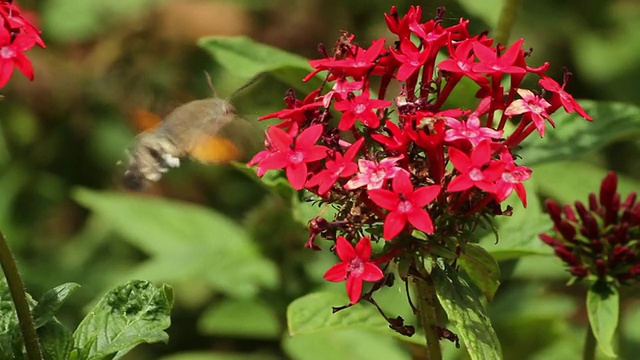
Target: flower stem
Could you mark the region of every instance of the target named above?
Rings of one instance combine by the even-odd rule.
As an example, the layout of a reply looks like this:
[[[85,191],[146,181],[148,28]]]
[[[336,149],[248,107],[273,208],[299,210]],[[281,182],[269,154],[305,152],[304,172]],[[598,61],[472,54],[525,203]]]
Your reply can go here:
[[[5,275],[10,293],[15,306],[17,315],[23,338],[28,360],[42,360],[43,356],[27,300],[24,284],[19,274],[15,260],[3,234],[0,231],[0,264]]]
[[[504,0],[503,6],[502,6],[499,17],[496,30],[495,32],[496,36],[494,37],[498,43],[506,45],[509,40],[513,26],[517,17],[517,13],[520,6],[521,0]]]
[[[584,347],[583,350],[583,360],[594,360],[596,352],[596,341],[590,322],[589,323],[586,330]]]
[[[442,360],[442,355],[439,338],[436,329],[438,324],[437,317],[437,306],[438,302],[433,281],[429,273],[425,270],[422,262],[418,262],[417,266],[420,270],[420,277],[415,277],[416,288],[418,301],[417,302],[419,313],[418,315],[425,335],[426,345],[426,359],[431,360]]]

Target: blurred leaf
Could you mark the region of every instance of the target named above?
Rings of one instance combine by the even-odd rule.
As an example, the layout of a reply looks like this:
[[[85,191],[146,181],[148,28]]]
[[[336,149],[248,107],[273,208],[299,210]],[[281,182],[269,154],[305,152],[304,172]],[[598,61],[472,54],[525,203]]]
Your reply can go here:
[[[147,279],[159,281],[194,278],[204,279],[217,289],[234,296],[247,297],[253,296],[261,287],[273,288],[278,282],[277,268],[271,261],[261,255],[257,247],[251,240],[244,229],[226,217],[209,209],[175,201],[133,195],[79,190],[74,194],[77,201],[88,207],[111,223],[116,231],[122,234],[133,244],[150,254],[152,258],[138,268],[135,275]]]
[[[538,234],[546,231],[551,228],[551,221],[548,216],[542,212],[541,205],[538,198],[534,194],[533,189],[538,182],[537,171],[534,171],[534,176],[525,183],[528,195],[528,208],[523,208],[516,196],[510,196],[504,204],[503,202],[503,207],[510,205],[514,208],[512,216],[503,216],[495,218],[494,223],[498,230],[498,240],[493,232],[489,232],[481,238],[480,243],[497,261],[518,258],[529,255],[552,254],[552,249],[545,244],[538,238]]]
[[[587,294],[587,310],[589,321],[591,328],[601,350],[609,357],[616,357],[612,342],[618,323],[620,301],[617,290],[613,285],[609,285],[601,281],[597,281],[589,290]]]
[[[359,330],[342,330],[335,331],[296,336],[284,339],[283,347],[291,359],[300,360],[350,359],[396,359],[400,360],[405,359],[409,360],[411,357],[407,352],[398,342],[393,339],[382,334],[369,331]],[[376,316],[380,317],[379,313]]]
[[[577,201],[587,202],[589,193],[599,193],[602,180],[606,175],[608,170],[585,163],[575,162],[558,162],[534,166],[533,168],[536,181],[537,192],[552,197],[562,204],[572,204]],[[624,200],[629,193],[640,190],[640,183],[633,179],[618,175],[618,191]]]
[[[422,345],[424,340],[417,335],[410,337],[403,336],[389,328],[389,324],[378,312],[375,308],[366,303],[361,303],[334,313],[332,311],[332,307],[341,305],[348,301],[346,295],[327,292],[309,294],[293,301],[287,309],[287,319],[289,334],[292,336],[330,332],[347,329],[362,329],[380,333],[384,335],[396,337],[406,341]]]
[[[73,42],[89,40],[105,32],[111,27],[134,17],[153,4],[159,2],[158,0],[140,0],[118,1],[86,0],[81,1],[71,0],[47,0],[42,11],[42,17],[44,24],[44,31],[48,36],[59,42]]]
[[[452,325],[458,330],[458,334],[465,344],[470,356],[474,360],[501,359],[501,346],[484,308],[473,289],[448,266],[444,269],[436,266],[432,272],[438,298]]]
[[[279,338],[281,330],[277,315],[272,308],[259,301],[247,300],[225,300],[216,304],[204,311],[199,320],[198,327],[201,333],[207,335],[213,335],[243,338],[268,339],[275,339]]]
[[[522,165],[529,166],[548,162],[573,160],[594,152],[614,142],[626,139],[634,139],[640,137],[640,108],[629,104],[610,102],[580,101],[580,103],[588,114],[596,120],[587,121],[575,113],[567,114],[561,110],[551,116],[557,125],[555,129],[548,128],[544,138],[539,138],[535,133],[522,142]]]
[[[161,358],[158,360],[277,360],[282,358],[274,355],[262,354],[235,353],[207,352],[201,351],[203,352],[187,352],[170,355]]]
[[[500,14],[499,8],[500,10],[504,5],[504,1],[498,0],[485,0],[481,1],[473,0],[457,0],[457,3],[461,6],[470,14],[483,20],[486,24],[495,29],[498,21],[498,17]]]
[[[241,77],[250,78],[262,73],[268,72],[281,81],[307,93],[311,92],[320,85],[320,80],[315,78],[307,82],[300,81],[312,70],[306,58],[267,45],[256,42],[246,37],[216,37],[204,37],[198,41],[198,45],[207,51],[215,58],[217,62],[229,72]]]
[[[490,253],[481,246],[471,243],[467,243],[464,248],[464,252],[460,256],[458,262],[472,280],[479,288],[488,300],[492,300],[494,295],[498,288],[500,275],[500,269],[496,261]]]
[[[163,330],[170,326],[170,313],[173,302],[173,294],[171,288],[167,285],[157,287],[146,281],[135,280],[117,287],[105,295],[83,320],[74,333],[75,346],[83,351],[81,359],[100,359],[115,354],[114,360],[119,359],[134,347],[142,343],[167,342],[169,337]]]
[[[48,322],[42,327],[38,329],[38,336],[43,350],[48,356],[48,358],[58,360],[67,360],[73,348],[74,341],[72,333],[69,329],[58,321],[54,319],[54,320]]]
[[[58,286],[46,292],[39,300],[32,310],[32,314],[36,329],[46,324],[53,317],[60,307],[72,293],[80,287],[80,285],[75,283],[67,283]]]

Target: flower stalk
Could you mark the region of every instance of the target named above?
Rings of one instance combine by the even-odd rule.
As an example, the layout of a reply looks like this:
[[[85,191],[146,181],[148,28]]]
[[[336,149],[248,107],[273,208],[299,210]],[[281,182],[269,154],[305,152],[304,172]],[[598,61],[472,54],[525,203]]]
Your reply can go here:
[[[434,283],[430,275],[421,262],[417,262],[419,276],[414,277],[415,288],[417,293],[418,317],[419,317],[422,329],[425,335],[426,346],[425,350],[427,355],[426,359],[431,360],[438,360],[442,359],[442,354],[439,335],[436,330],[439,325],[437,317],[438,302]]]
[[[42,352],[28,303],[24,284],[20,276],[14,257],[2,232],[0,232],[0,263],[8,285],[16,311],[22,335],[24,342],[28,360],[43,360]]]

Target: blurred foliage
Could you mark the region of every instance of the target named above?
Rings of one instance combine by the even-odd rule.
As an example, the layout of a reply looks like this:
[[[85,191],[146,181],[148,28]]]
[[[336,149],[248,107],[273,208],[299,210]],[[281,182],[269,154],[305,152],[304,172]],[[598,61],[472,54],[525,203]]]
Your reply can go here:
[[[2,91],[0,102],[0,226],[18,255],[29,293],[40,294],[60,283],[72,281],[82,285],[55,316],[64,324],[78,324],[86,312],[85,305],[114,285],[140,276],[172,284],[176,296],[168,345],[144,345],[125,358],[170,360],[378,358],[403,359],[420,356],[419,348],[383,333],[386,328],[371,331],[377,315],[362,330],[286,335],[286,314],[307,294],[343,292],[342,284],[324,284],[322,274],[334,261],[326,252],[316,253],[304,248],[306,220],[320,211],[273,177],[266,187],[240,166],[208,166],[192,163],[170,173],[145,194],[127,194],[116,185],[123,168],[116,165],[136,135],[132,114],[141,108],[163,115],[181,103],[211,95],[202,71],[210,71],[219,96],[228,97],[255,73],[274,69],[231,99],[240,113],[250,121],[281,108],[285,91],[293,85],[302,94],[305,85],[298,80],[305,57],[317,57],[317,43],[333,44],[342,28],[354,32],[362,44],[386,35],[382,14],[392,5],[388,2],[321,0],[267,1],[147,0],[126,1],[22,0],[19,5],[38,14],[48,47],[28,52],[37,72],[34,83],[17,76]],[[576,97],[593,100],[582,104],[596,119],[591,125],[568,117],[557,120],[558,131],[549,131],[543,142],[535,138],[522,154],[534,169],[528,210],[516,205],[513,217],[499,220],[499,243],[491,229],[480,235],[487,250],[500,261],[501,285],[488,309],[506,359],[566,359],[579,354],[587,319],[584,287],[564,287],[568,275],[535,236],[552,225],[542,213],[540,200],[550,195],[565,203],[586,199],[587,192],[596,191],[607,168],[621,172],[621,194],[639,189],[640,77],[640,3],[628,0],[560,1],[523,1],[511,39],[526,38],[525,47],[533,47],[533,63],[551,62],[551,75],[560,80],[564,66],[575,74],[566,89]],[[471,30],[476,33],[495,27],[501,2],[496,0],[444,0],[422,4],[427,17],[439,6],[447,7],[446,19],[471,18]],[[617,335],[618,355],[630,360],[640,349],[638,290],[621,292],[621,332]],[[218,40],[224,35],[239,35],[301,55],[270,63],[260,61],[274,49],[266,46],[258,53],[240,53],[247,62],[238,61],[238,51],[250,40],[237,37],[235,45]],[[406,301],[399,291],[377,300],[386,311],[412,319],[400,305]],[[447,359],[463,359],[465,353],[446,341],[444,347]],[[399,12],[404,12],[411,2],[398,2]],[[363,304],[349,310],[370,311]]]

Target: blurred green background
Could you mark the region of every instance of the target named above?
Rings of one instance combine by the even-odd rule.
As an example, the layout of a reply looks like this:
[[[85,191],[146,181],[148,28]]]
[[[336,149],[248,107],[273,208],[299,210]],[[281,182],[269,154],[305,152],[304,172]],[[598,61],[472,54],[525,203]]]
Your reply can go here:
[[[304,224],[314,213],[299,213],[284,196],[276,196],[234,166],[207,166],[191,163],[169,174],[142,197],[151,202],[136,207],[138,197],[123,194],[116,181],[123,169],[116,165],[135,136],[131,113],[147,109],[162,116],[181,103],[211,95],[202,71],[210,72],[219,95],[228,96],[249,79],[232,76],[195,42],[209,35],[243,35],[306,57],[317,57],[317,43],[332,45],[342,29],[355,33],[361,45],[388,34],[382,15],[393,3],[388,1],[286,0],[211,1],[199,0],[131,0],[127,1],[75,0],[19,1],[20,7],[37,13],[47,48],[29,51],[37,75],[33,83],[16,74],[1,92],[6,97],[0,101],[0,226],[16,252],[29,292],[36,297],[58,284],[73,281],[83,286],[61,310],[60,319],[74,329],[88,304],[114,285],[139,276],[170,283],[177,290],[169,344],[144,345],[136,349],[127,359],[154,359],[173,354],[199,352],[164,359],[330,359],[325,340],[334,344],[333,358],[368,358],[407,359],[418,352],[413,346],[371,333],[320,334],[290,338],[286,333],[285,308],[293,300],[319,288],[343,292],[343,284],[323,284],[322,274],[334,261],[328,252],[316,253],[302,247],[308,236]],[[640,98],[640,3],[634,0],[544,1],[524,1],[510,40],[525,37],[525,48],[534,48],[531,64],[551,63],[549,75],[561,81],[563,66],[575,74],[567,88],[578,99],[624,102],[638,107]],[[583,287],[566,288],[567,274],[553,257],[541,255],[516,260],[506,255],[501,263],[504,281],[489,309],[507,359],[579,359],[586,319]],[[535,192],[541,198],[550,194],[565,202],[586,199],[586,193],[597,190],[606,169],[615,169],[623,176],[622,192],[640,189],[639,111],[631,105],[623,120],[629,119],[629,129],[573,159],[571,165],[548,162],[534,169]],[[224,243],[240,244],[242,256],[228,259],[216,255],[216,246],[197,256],[203,244],[181,243],[162,230],[169,226],[189,226],[190,217],[166,203],[156,206],[154,196],[200,204],[217,216]],[[472,34],[495,28],[501,1],[463,0],[459,1],[396,2],[401,14],[412,4],[423,5],[424,20],[430,18],[438,5],[447,7],[446,20],[452,23],[461,17],[470,18]],[[268,75],[237,95],[233,102],[241,115],[250,121],[283,107],[282,99],[289,86]],[[640,351],[640,302],[637,290],[625,294],[621,357],[630,359]],[[535,242],[535,230],[545,231],[550,225],[533,205],[523,213],[522,223],[538,222],[528,234],[512,233],[510,237]],[[162,252],[170,242],[184,257],[174,262]],[[464,358],[464,353],[446,343],[447,358]],[[390,307],[399,307],[407,300],[397,293],[389,298]],[[203,227],[203,239],[219,237],[216,228]],[[542,255],[550,251],[535,244]],[[609,113],[595,122],[618,115]]]

